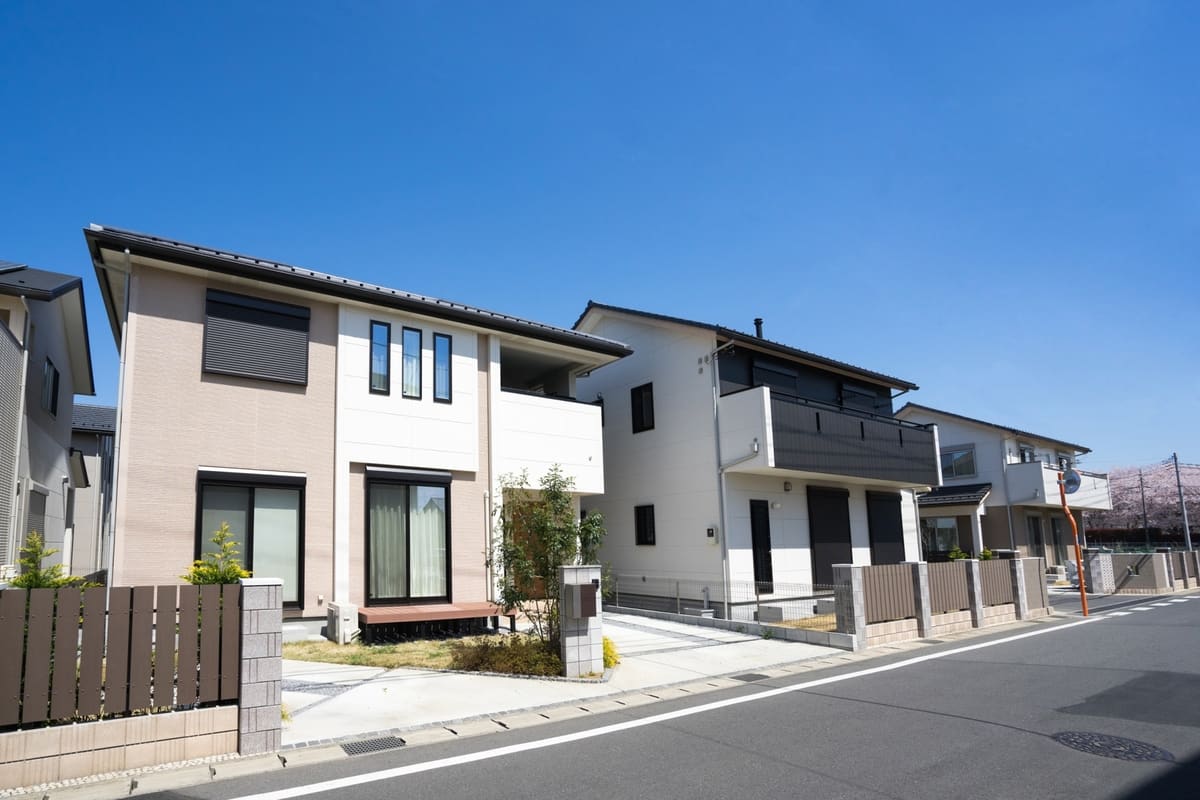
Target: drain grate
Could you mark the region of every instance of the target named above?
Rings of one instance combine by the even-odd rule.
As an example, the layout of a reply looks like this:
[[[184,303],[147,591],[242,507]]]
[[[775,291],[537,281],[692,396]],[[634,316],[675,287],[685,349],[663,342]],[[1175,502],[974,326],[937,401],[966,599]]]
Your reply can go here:
[[[731,676],[731,679],[746,682],[751,682],[769,679],[769,676],[761,673],[746,673],[744,674]]]
[[[1159,761],[1173,762],[1175,758],[1170,752],[1148,743],[1105,734],[1077,731],[1068,731],[1054,734],[1050,737],[1061,744],[1081,752],[1128,761],[1146,762]]]
[[[395,736],[387,736],[344,743],[340,746],[347,755],[360,755],[398,748],[405,745],[405,740]]]

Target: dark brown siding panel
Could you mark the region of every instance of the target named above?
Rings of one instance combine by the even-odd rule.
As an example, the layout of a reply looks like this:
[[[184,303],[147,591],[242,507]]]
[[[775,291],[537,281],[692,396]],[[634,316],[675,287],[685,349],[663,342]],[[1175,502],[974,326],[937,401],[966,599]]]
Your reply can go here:
[[[240,608],[241,586],[236,584],[228,584],[223,586],[221,633],[222,640],[221,655],[220,700],[238,699],[238,692],[240,657],[240,631],[241,617]]]
[[[153,705],[158,708],[174,705],[175,656],[176,620],[176,598],[177,588],[172,585],[157,586],[155,621],[155,651],[153,685]]]
[[[198,640],[199,632],[199,586],[186,585],[179,588],[179,635],[177,671],[178,675],[177,704],[182,705],[191,705],[196,701],[197,695]]]
[[[84,716],[98,715],[101,710],[101,678],[103,666],[106,591],[104,587],[91,587],[83,591],[83,616],[79,676],[78,713]]]
[[[107,652],[104,685],[104,713],[110,715],[122,713],[129,710],[128,694],[130,615],[132,590],[128,587],[115,587],[110,590],[109,598]]]
[[[79,634],[79,618],[81,610],[81,590],[77,588],[62,588],[57,591],[57,604],[54,637],[53,670],[50,716],[53,720],[72,718],[76,710],[77,670],[77,645]]]
[[[932,614],[937,614],[964,610],[970,607],[966,563],[958,560],[944,563],[929,563],[928,568]]]
[[[866,608],[866,620],[868,624],[912,618],[916,616],[916,602],[912,567],[902,564],[863,567],[864,583],[864,600]]]
[[[981,582],[984,604],[989,606],[1013,603],[1011,569],[1010,562],[1002,560],[980,561]]]
[[[0,644],[0,687],[0,726],[13,725],[20,721],[21,683],[23,649],[14,644],[22,641],[24,635],[27,592],[22,589],[7,589],[0,592]]]
[[[56,589],[31,589],[29,595],[28,629],[25,658],[25,676],[21,718],[22,724],[47,720],[48,710],[54,599]]]
[[[151,708],[152,650],[154,595],[154,587],[148,586],[133,587],[130,645],[129,691],[129,705],[131,711]]]
[[[205,585],[200,587],[200,620],[201,624],[200,649],[199,702],[212,702],[219,699],[219,684],[218,677],[220,649],[220,585]]]

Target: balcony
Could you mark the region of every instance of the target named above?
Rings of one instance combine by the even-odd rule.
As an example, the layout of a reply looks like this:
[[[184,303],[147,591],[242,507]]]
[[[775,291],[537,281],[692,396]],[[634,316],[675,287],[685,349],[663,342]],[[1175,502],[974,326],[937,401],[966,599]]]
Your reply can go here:
[[[601,494],[604,489],[601,408],[597,405],[529,392],[504,389],[499,393],[493,417],[493,432],[494,462],[497,475],[514,474],[527,470],[531,487],[538,487],[541,478],[553,464],[560,465],[564,473],[574,479],[574,491],[579,494]]]
[[[779,469],[814,476],[837,476],[852,482],[885,484],[900,487],[939,486],[937,445],[934,426],[921,425],[789,396],[761,386],[720,397],[721,439],[722,456],[730,471],[768,474]],[[753,452],[752,441],[758,439],[758,452]]]
[[[1062,508],[1058,486],[1058,467],[1038,462],[1008,464],[1007,471],[1008,492],[1011,504]],[[1111,510],[1112,506],[1109,490],[1108,475],[1079,471],[1081,483],[1076,493],[1067,495],[1067,502],[1071,509]]]

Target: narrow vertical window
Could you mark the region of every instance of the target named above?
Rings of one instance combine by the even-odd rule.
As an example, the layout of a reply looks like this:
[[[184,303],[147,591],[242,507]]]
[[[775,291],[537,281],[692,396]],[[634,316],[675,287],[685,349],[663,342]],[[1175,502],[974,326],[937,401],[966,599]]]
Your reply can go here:
[[[635,544],[640,545],[656,545],[654,509],[653,505],[635,506]]]
[[[57,369],[48,357],[44,365],[41,406],[53,416],[57,416],[60,375]]]
[[[422,334],[420,330],[405,327],[403,331],[402,346],[403,370],[403,385],[402,392],[404,397],[420,399],[421,395],[421,362]]]
[[[370,326],[370,393],[390,394],[390,323],[371,321]]]
[[[452,381],[451,366],[452,340],[449,335],[435,333],[433,337],[434,345],[434,401],[450,403],[452,399]]]
[[[651,382],[631,389],[631,402],[632,432],[636,433],[653,429],[655,425],[654,417],[653,386]]]

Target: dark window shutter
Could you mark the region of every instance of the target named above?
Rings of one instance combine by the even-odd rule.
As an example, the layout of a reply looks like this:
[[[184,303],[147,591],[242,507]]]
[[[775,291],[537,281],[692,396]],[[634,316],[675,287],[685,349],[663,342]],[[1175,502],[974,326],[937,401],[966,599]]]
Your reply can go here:
[[[207,296],[203,364],[204,371],[302,385],[307,384],[307,364],[310,309],[212,290]]]

